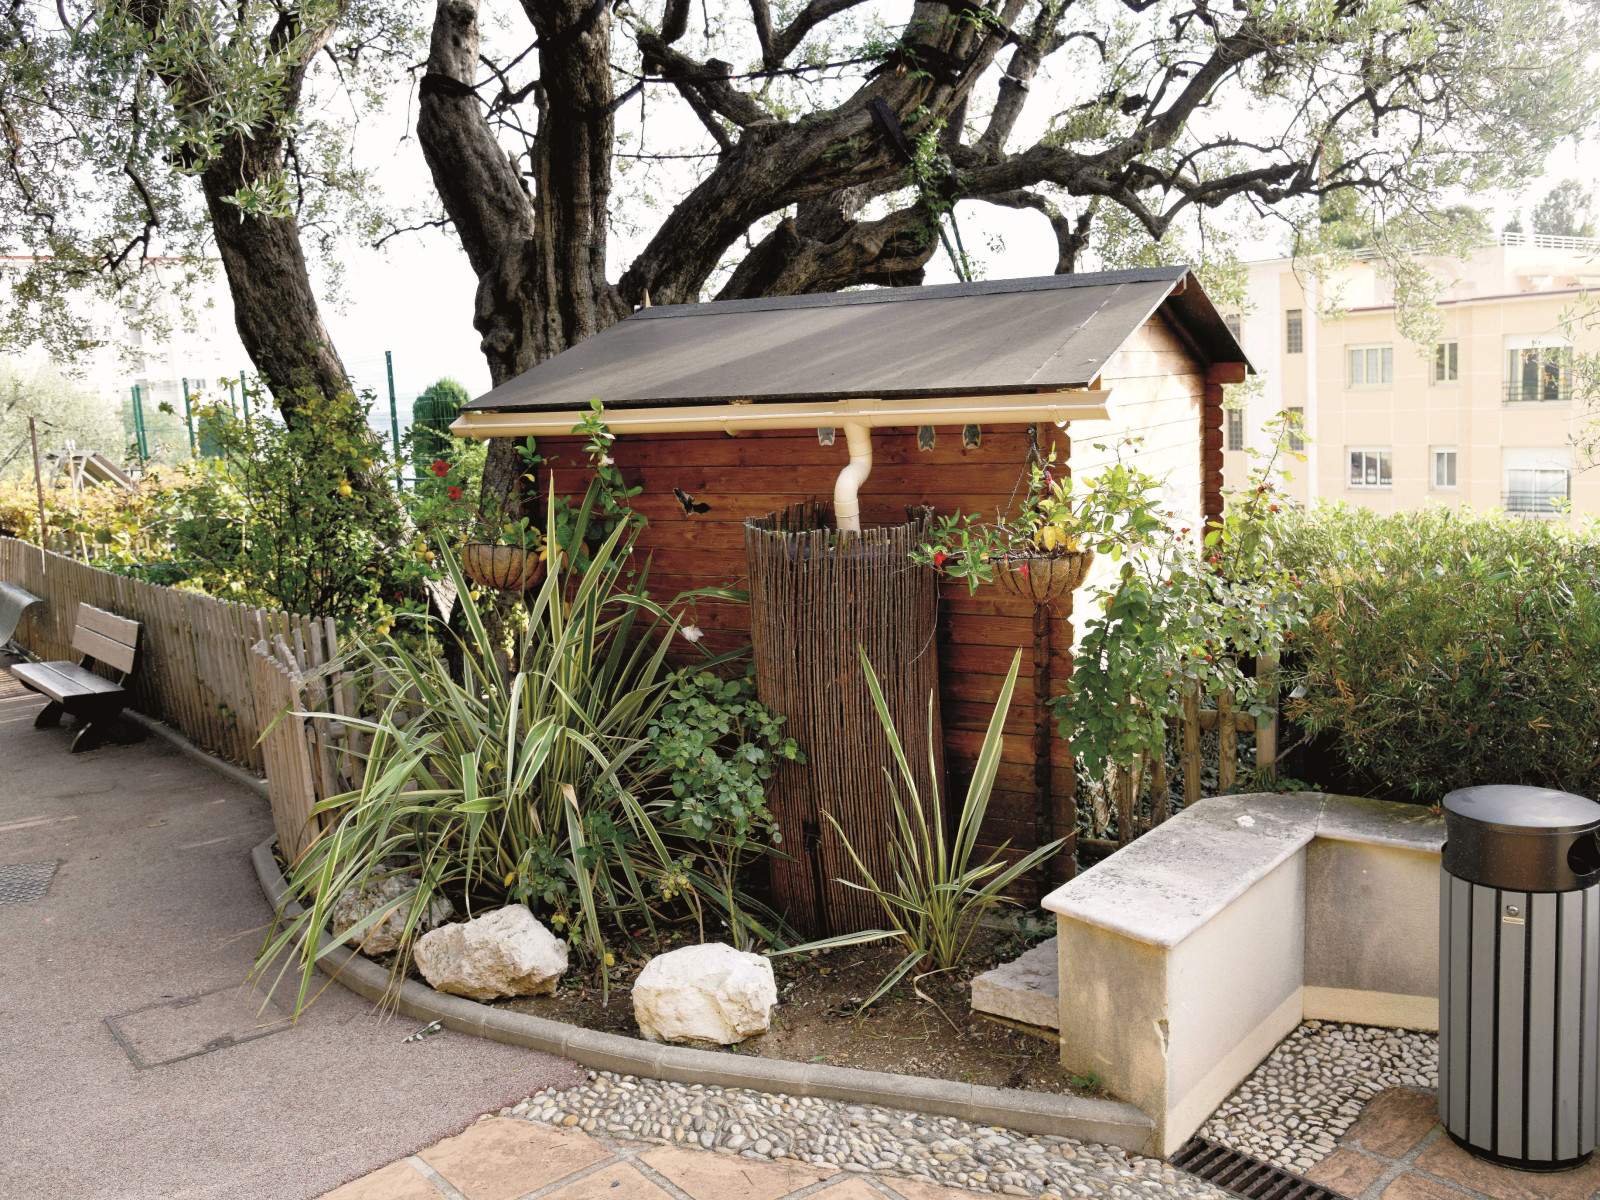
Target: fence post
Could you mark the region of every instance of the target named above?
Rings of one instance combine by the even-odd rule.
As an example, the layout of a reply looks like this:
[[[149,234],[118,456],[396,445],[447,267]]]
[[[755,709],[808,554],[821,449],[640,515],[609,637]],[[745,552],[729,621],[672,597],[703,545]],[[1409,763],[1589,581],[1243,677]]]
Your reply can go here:
[[[1184,797],[1185,809],[1200,800],[1202,790],[1199,703],[1197,691],[1190,691],[1183,699],[1183,749]]]
[[[1218,793],[1225,793],[1235,786],[1237,779],[1237,724],[1235,716],[1235,694],[1231,688],[1220,693],[1217,699],[1217,722],[1219,737]]]
[[[1277,676],[1279,667],[1278,654],[1261,655],[1257,660],[1256,671],[1257,677],[1262,683],[1263,700],[1266,711],[1257,721],[1256,751],[1256,763],[1258,771],[1265,771],[1273,784],[1277,781],[1278,700]]]

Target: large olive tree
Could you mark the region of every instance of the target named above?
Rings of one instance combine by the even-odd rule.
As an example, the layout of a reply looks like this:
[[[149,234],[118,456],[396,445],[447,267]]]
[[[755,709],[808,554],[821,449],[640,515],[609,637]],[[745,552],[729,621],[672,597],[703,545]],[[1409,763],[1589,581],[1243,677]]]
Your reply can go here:
[[[1551,0],[1228,0],[909,0],[871,5],[859,0],[526,0],[492,16],[527,31],[504,55],[486,48],[480,0],[437,0],[426,73],[421,79],[418,131],[441,201],[479,280],[474,320],[496,384],[615,322],[639,305],[833,290],[867,284],[916,284],[942,244],[960,261],[952,206],[963,199],[1038,211],[1056,232],[1059,271],[1071,271],[1100,221],[1156,239],[1192,215],[1246,205],[1311,217],[1330,200],[1423,230],[1444,200],[1535,175],[1555,142],[1588,122],[1598,93],[1585,59],[1596,29],[1594,7]],[[654,224],[629,262],[608,262],[622,166],[634,182],[628,215]],[[517,460],[506,446],[492,447],[485,487],[509,487]]]

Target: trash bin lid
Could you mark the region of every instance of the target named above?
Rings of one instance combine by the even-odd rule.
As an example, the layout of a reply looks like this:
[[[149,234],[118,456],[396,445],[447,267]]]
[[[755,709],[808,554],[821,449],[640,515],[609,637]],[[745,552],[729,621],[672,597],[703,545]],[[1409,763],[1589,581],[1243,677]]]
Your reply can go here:
[[[1553,834],[1580,833],[1600,826],[1600,803],[1577,795],[1552,789],[1517,785],[1482,785],[1452,791],[1445,796],[1443,804],[1447,817],[1458,817],[1499,830]]]

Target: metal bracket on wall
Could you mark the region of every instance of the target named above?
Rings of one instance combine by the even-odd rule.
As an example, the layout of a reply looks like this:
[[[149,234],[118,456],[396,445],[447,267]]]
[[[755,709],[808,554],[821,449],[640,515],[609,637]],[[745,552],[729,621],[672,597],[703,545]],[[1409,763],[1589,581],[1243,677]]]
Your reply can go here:
[[[975,450],[979,448],[981,443],[981,427],[976,424],[967,424],[963,426],[962,437],[964,450]]]
[[[918,448],[922,452],[932,451],[935,447],[936,431],[934,425],[920,425],[917,430]]]
[[[832,427],[818,427],[817,432],[819,443],[824,446],[830,446],[834,444],[836,430]]]

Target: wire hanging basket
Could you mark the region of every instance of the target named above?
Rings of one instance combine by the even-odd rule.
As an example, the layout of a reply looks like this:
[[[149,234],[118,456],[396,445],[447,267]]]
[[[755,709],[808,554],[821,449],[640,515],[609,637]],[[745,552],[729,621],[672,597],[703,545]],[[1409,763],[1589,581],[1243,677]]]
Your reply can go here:
[[[994,581],[1002,590],[1038,605],[1048,604],[1077,589],[1083,582],[1094,559],[1092,550],[1060,552],[1048,555],[1006,557],[995,562]]]
[[[462,547],[460,560],[463,573],[475,582],[486,587],[510,591],[527,591],[538,585],[544,576],[545,562],[539,557],[537,548],[484,543],[470,543]]]

